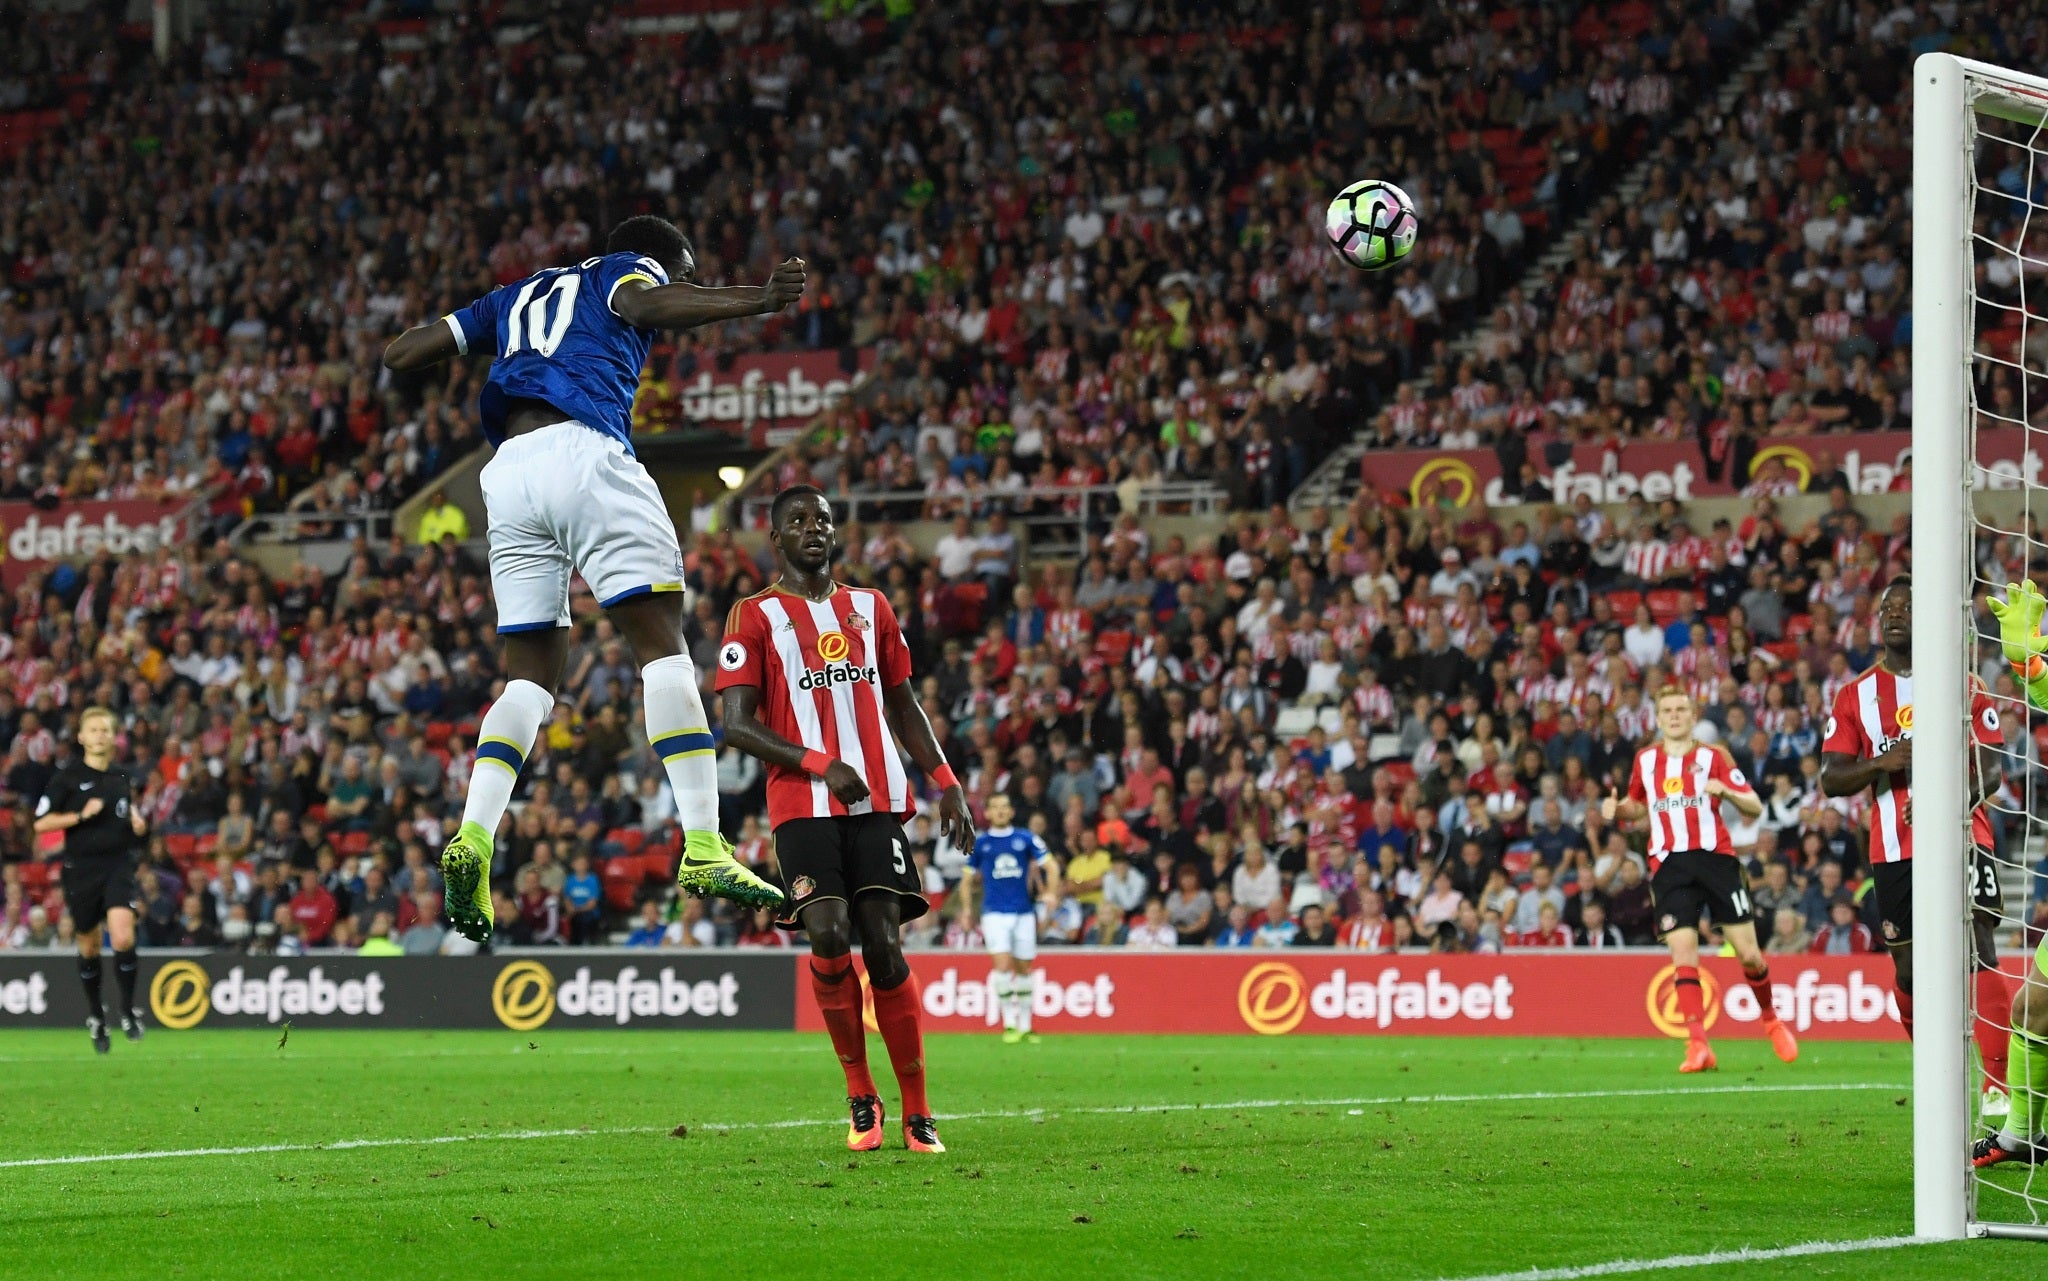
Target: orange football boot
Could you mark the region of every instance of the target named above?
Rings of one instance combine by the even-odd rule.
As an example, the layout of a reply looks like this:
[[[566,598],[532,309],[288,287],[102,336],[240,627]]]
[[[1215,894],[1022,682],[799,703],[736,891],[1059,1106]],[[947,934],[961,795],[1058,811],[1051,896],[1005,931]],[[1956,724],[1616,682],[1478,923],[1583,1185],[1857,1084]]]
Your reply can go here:
[[[907,1149],[914,1152],[943,1153],[947,1150],[939,1137],[934,1118],[924,1115],[911,1115],[904,1119],[904,1136]]]
[[[880,1099],[872,1094],[849,1098],[851,1121],[847,1137],[847,1146],[850,1151],[863,1152],[879,1150],[883,1145],[885,1110]]]

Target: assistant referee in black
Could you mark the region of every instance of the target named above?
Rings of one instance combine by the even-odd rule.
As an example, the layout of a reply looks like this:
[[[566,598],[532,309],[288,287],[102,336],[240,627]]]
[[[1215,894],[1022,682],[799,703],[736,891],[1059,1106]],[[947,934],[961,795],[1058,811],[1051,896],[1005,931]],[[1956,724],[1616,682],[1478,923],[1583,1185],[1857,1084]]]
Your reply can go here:
[[[96,1052],[109,1053],[110,1042],[102,1000],[101,929],[103,922],[112,945],[121,1000],[123,1032],[131,1042],[143,1039],[142,1014],[135,1001],[138,967],[135,949],[137,851],[148,826],[132,798],[132,781],[126,772],[111,767],[116,718],[104,707],[89,707],[81,713],[77,734],[80,759],[55,772],[36,808],[35,833],[64,832],[62,887],[76,929],[80,976],[88,1006],[88,1027]]]

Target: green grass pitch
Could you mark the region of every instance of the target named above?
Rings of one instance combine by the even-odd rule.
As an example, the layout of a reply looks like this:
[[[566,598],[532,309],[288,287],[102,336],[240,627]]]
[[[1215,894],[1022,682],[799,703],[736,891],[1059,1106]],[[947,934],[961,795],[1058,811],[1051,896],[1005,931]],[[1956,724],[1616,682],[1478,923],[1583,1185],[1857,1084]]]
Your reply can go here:
[[[438,1033],[340,1031],[211,1031],[152,1034],[96,1060],[82,1032],[0,1032],[0,1274],[9,1277],[792,1277],[1144,1278],[1360,1276],[1405,1281],[1906,1234],[1912,1230],[1907,1046],[1814,1044],[1790,1067],[1756,1043],[1724,1042],[1718,1074],[1681,1079],[1672,1043],[1506,1039],[1067,1037],[1011,1048],[990,1037],[934,1036],[927,1050],[947,1155],[914,1158],[901,1149],[892,1078],[873,1043],[891,1114],[891,1145],[875,1155],[847,1154],[838,1073],[822,1035],[634,1032]],[[1700,1267],[1652,1274],[1690,1278],[1837,1277],[1889,1281],[2044,1275],[2048,1244],[1972,1242]],[[22,1164],[52,1157],[267,1147],[141,1160]]]

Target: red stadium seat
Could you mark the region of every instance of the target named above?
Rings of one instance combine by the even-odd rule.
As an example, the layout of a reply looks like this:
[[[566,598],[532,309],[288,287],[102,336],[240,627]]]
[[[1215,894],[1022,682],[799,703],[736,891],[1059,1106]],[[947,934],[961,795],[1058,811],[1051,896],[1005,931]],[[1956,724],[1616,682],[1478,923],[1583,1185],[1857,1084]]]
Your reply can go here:
[[[1642,603],[1642,593],[1631,590],[1622,590],[1606,593],[1615,618],[1632,621],[1635,610]]]
[[[452,722],[436,721],[428,724],[424,731],[425,741],[430,749],[441,749],[446,747],[455,727]]]
[[[208,832],[199,835],[195,847],[195,852],[200,856],[210,858],[219,850],[219,837],[217,832]]]
[[[1105,631],[1097,634],[1095,641],[1096,652],[1106,661],[1114,665],[1124,663],[1134,643],[1134,635],[1127,631]]]
[[[606,902],[615,909],[623,911],[630,910],[636,902],[642,879],[642,864],[638,858],[616,857],[605,861],[601,874]]]
[[[1811,615],[1802,613],[1790,616],[1786,621],[1784,627],[1784,638],[1789,641],[1797,641],[1809,635],[1814,627]]]
[[[325,804],[319,804],[308,807],[305,816],[313,819],[317,822],[324,824],[327,816],[327,810]]]
[[[1680,592],[1675,589],[1661,588],[1650,591],[1645,598],[1654,619],[1660,626],[1669,624],[1678,617],[1680,605]]]
[[[191,858],[196,853],[197,837],[188,833],[172,833],[165,836],[165,850],[175,860],[183,860]]]
[[[358,856],[367,852],[371,844],[370,833],[362,831],[352,831],[344,834],[339,838],[338,849],[343,855]]]
[[[54,879],[61,866],[61,862],[36,859],[23,863],[20,870],[21,882],[26,892],[42,892]]]
[[[1799,647],[1795,642],[1787,641],[1780,641],[1762,645],[1762,649],[1787,664],[1795,662],[1798,656]]]
[[[1534,862],[1534,851],[1527,847],[1516,847],[1506,850],[1502,857],[1502,866],[1512,880],[1527,874]]]
[[[1404,787],[1410,782],[1414,781],[1417,775],[1412,762],[1405,760],[1394,760],[1379,767],[1389,779],[1398,787]]]
[[[641,852],[639,856],[645,878],[660,883],[665,883],[675,876],[677,854],[664,847]]]

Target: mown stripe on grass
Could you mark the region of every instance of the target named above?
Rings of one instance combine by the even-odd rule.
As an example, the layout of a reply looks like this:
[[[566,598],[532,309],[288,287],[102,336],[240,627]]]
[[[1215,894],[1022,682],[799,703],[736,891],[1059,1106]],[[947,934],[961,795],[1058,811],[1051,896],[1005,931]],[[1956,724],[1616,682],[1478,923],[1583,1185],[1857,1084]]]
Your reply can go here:
[[[1691,1095],[1772,1094],[1909,1090],[1909,1086],[1882,1082],[1864,1082],[1648,1088],[1644,1089],[1365,1096],[1317,1099],[1269,1099],[1008,1110],[990,1110],[940,1114],[942,1120],[1048,1120],[1077,1115],[1105,1116],[1319,1107],[1401,1106],[1682,1097]],[[436,1136],[351,1139],[322,1143],[288,1143],[50,1156],[0,1160],[0,1169],[291,1152],[306,1152],[619,1135],[668,1133],[668,1126],[537,1129]],[[844,1117],[698,1123],[706,1130],[770,1130],[841,1125]]]

